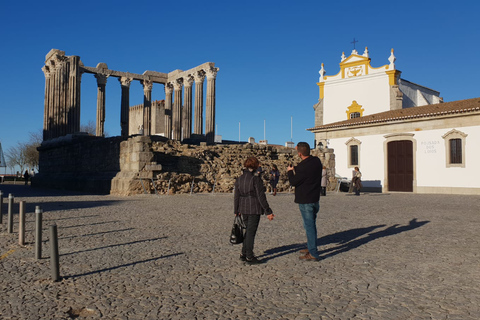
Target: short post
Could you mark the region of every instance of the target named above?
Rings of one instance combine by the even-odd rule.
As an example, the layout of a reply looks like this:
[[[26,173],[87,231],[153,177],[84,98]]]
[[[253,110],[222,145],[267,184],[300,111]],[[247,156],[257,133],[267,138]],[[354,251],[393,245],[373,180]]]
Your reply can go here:
[[[35,258],[37,259],[41,259],[42,253],[42,220],[43,210],[39,207],[41,206],[36,206],[35,212],[36,216],[36,227],[35,248]]]
[[[19,208],[19,245],[23,246],[25,243],[25,207],[26,201],[20,201]]]
[[[169,179],[167,191],[167,196],[169,193],[171,183],[171,179]]]
[[[194,181],[195,178],[193,177],[192,183],[191,186],[191,190],[190,195],[194,194],[193,193]]]
[[[52,280],[56,282],[60,280],[59,269],[59,260],[58,239],[57,226],[55,223],[54,225],[50,225],[50,237],[51,257],[50,261],[52,276]]]
[[[215,192],[216,181],[216,177],[215,177],[213,186],[212,190],[212,194],[216,193]]]
[[[3,205],[3,193],[4,192],[0,191],[0,224],[4,223],[3,222],[3,211],[2,213]]]
[[[9,233],[13,233],[13,208],[14,198],[13,194],[9,194],[8,201],[8,217],[7,232]]]

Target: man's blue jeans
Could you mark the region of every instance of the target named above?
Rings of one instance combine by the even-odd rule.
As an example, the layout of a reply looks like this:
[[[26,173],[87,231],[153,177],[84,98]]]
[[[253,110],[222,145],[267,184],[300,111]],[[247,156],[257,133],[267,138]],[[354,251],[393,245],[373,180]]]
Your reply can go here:
[[[317,236],[316,221],[317,215],[320,207],[319,202],[315,202],[317,203],[299,204],[299,208],[303,219],[303,223],[307,238],[307,246],[310,254],[314,257],[318,259],[320,258],[317,249]]]

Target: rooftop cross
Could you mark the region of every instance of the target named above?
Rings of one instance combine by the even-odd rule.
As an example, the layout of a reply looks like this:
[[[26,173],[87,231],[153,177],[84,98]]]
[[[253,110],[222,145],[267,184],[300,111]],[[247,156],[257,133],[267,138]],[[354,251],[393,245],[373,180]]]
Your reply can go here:
[[[354,51],[356,48],[355,47],[355,43],[359,41],[355,40],[355,37],[351,43],[353,43],[354,47]]]

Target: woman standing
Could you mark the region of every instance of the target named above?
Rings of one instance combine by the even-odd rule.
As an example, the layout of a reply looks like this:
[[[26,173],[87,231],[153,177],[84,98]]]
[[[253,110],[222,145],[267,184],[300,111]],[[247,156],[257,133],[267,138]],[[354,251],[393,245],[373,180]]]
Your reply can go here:
[[[265,188],[260,177],[256,176],[255,173],[259,166],[258,158],[252,157],[245,159],[243,175],[238,178],[235,183],[234,204],[234,211],[235,215],[241,215],[246,227],[246,231],[241,253],[240,259],[249,264],[257,264],[263,262],[254,256],[253,252],[255,237],[258,227],[261,214],[267,214],[267,218],[271,221],[274,217],[273,213],[267,201],[265,193]]]
[[[354,175],[352,179],[352,183],[354,191],[355,191],[355,195],[359,196],[360,195],[360,191],[362,187],[361,179],[362,175],[360,171],[359,172],[359,167],[355,167],[355,170]]]
[[[272,165],[272,169],[270,172],[270,186],[271,184],[272,192],[273,196],[275,196],[277,192],[277,185],[279,181],[280,173],[277,166],[274,164]]]
[[[322,196],[326,196],[327,178],[327,173],[326,166],[323,166],[322,172],[321,185],[321,192]]]

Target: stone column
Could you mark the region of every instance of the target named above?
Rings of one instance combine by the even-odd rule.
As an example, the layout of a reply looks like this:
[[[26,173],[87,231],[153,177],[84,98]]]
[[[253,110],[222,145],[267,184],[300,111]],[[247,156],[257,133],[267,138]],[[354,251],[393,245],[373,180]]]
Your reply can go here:
[[[143,119],[144,131],[144,135],[148,136],[151,135],[151,94],[153,86],[153,81],[149,80],[143,80],[142,83],[144,87],[144,98]]]
[[[55,86],[56,84],[56,78],[55,65],[53,61],[49,61],[50,65],[49,67],[50,71],[50,79],[49,84],[50,82],[49,88],[50,86],[49,98],[50,96],[49,103],[49,113],[48,134],[47,132],[48,139],[51,139],[55,137],[56,114],[55,102],[56,100],[55,94],[56,90]]]
[[[173,82],[174,92],[174,101],[172,113],[172,140],[181,140],[181,119],[182,95],[183,79],[177,79]]]
[[[69,116],[70,129],[72,133],[79,132],[80,130],[80,115],[81,81],[82,71],[80,68],[81,61],[79,56],[71,56],[70,59],[69,84],[68,83]]]
[[[207,143],[214,143],[215,137],[215,90],[216,76],[219,68],[212,67],[212,68],[206,70],[207,80],[207,88],[206,111],[206,137]]]
[[[194,129],[193,133],[197,135],[203,135],[203,85],[205,77],[205,71],[201,70],[194,74],[195,85],[195,89],[194,122]]]
[[[132,78],[124,77],[120,77],[119,81],[121,85],[121,117],[120,121],[121,125],[121,136],[125,138],[129,136],[130,135],[129,130],[129,92],[130,84],[133,79]]]
[[[95,74],[95,78],[97,79],[97,103],[96,126],[96,136],[101,137],[105,136],[104,135],[105,109],[105,89],[108,75],[102,74]]]
[[[50,89],[51,91],[50,85],[50,81],[51,77],[50,68],[46,65],[41,69],[44,73],[45,77],[45,87],[44,108],[44,115],[43,136],[43,140],[48,140],[50,137],[50,121],[51,115],[50,104],[51,100]]]
[[[184,105],[182,115],[182,135],[183,140],[191,138],[192,126],[192,86],[194,79],[192,75],[188,75],[184,80],[184,85],[185,89],[184,94]]]
[[[164,133],[166,138],[171,139],[172,137],[172,101],[173,83],[169,82],[165,84],[165,133]]]
[[[53,87],[54,91],[54,103],[53,108],[54,112],[53,131],[53,138],[61,136],[61,118],[62,112],[60,104],[60,78],[61,80],[60,73],[61,69],[60,62],[56,56],[53,62],[55,72],[54,80],[55,82]]]

